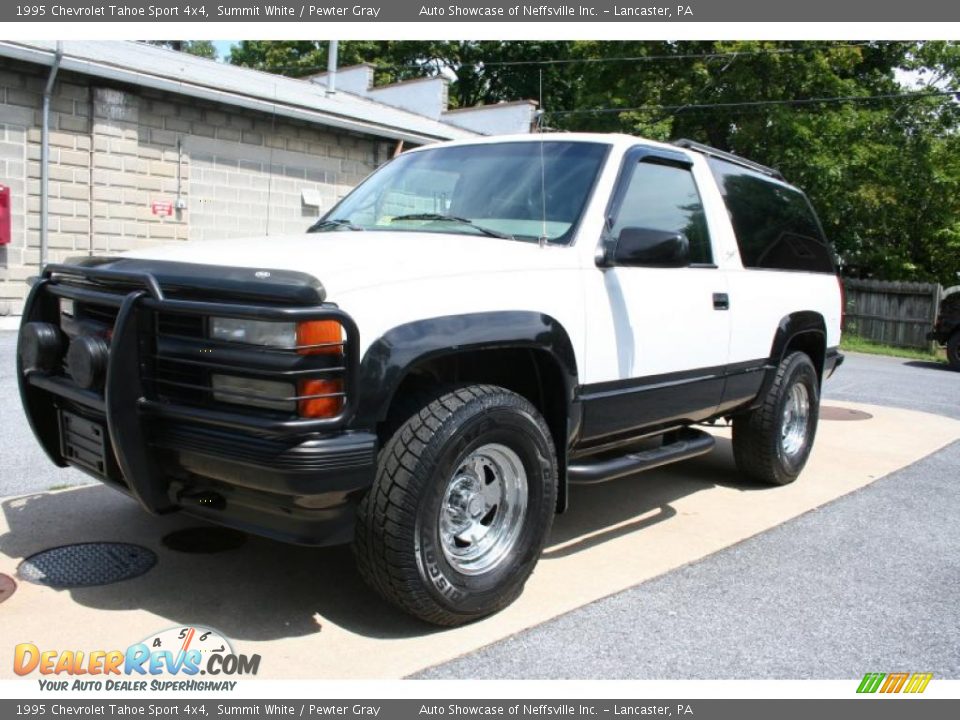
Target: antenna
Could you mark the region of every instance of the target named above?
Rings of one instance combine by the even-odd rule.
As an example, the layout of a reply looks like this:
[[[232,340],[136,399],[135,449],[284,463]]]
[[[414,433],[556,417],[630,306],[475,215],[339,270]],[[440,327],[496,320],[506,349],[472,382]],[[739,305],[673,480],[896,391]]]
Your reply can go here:
[[[544,150],[543,127],[544,112],[543,107],[543,69],[539,68],[539,109],[536,117],[537,121],[537,128],[540,138],[539,143],[540,159],[541,193],[542,227],[539,242],[539,247],[544,248],[547,242],[546,194],[545,189],[545,169]]]

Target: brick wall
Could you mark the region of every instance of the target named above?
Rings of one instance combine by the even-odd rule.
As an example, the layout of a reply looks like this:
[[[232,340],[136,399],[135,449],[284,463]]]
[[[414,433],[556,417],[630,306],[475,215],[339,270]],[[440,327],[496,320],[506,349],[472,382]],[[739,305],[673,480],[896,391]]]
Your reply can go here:
[[[190,225],[190,239],[203,240],[302,232],[322,210],[328,209],[375,167],[371,148],[363,146],[362,141],[333,134],[306,139],[297,135],[299,128],[279,126],[276,130],[264,135],[265,143],[261,146],[196,136],[185,139],[184,148],[190,159],[189,195],[193,213]],[[288,147],[305,149],[292,152]]]
[[[11,244],[0,250],[0,315],[18,313],[27,289],[25,279],[38,271],[40,238],[40,135],[42,94],[46,77],[32,66],[0,61],[0,182],[11,187],[13,204],[13,236]],[[50,260],[56,261],[89,249],[90,225],[89,210],[90,179],[89,88],[75,79],[65,78],[58,84],[56,96],[51,99],[50,128],[49,236]]]
[[[301,231],[392,153],[393,141],[280,119],[270,115],[136,87],[107,87],[95,79],[61,72],[50,106],[49,261],[54,262],[82,254],[111,254],[164,242],[194,241]],[[0,315],[19,313],[27,288],[24,279],[38,271],[40,236],[40,110],[47,69],[0,58],[0,182],[12,187],[14,202],[14,243],[0,251]],[[154,215],[150,207],[155,201],[183,205],[169,217]]]

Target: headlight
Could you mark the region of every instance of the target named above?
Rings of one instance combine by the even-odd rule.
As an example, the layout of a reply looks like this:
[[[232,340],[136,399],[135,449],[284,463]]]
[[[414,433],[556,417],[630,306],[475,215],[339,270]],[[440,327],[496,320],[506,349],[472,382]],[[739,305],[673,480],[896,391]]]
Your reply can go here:
[[[266,380],[262,380],[230,375],[214,374],[210,376],[214,399],[220,402],[230,403],[291,412],[296,411],[296,401],[292,399],[296,394],[294,386],[289,383]]]
[[[286,349],[296,349],[299,354],[340,354],[343,350],[343,328],[338,322],[331,320],[316,320],[297,323],[253,320],[219,317],[211,317],[210,322],[210,337],[217,340]]]
[[[294,348],[297,344],[297,327],[295,322],[277,322],[217,317],[213,317],[210,321],[210,335],[212,339],[256,345],[283,348]]]

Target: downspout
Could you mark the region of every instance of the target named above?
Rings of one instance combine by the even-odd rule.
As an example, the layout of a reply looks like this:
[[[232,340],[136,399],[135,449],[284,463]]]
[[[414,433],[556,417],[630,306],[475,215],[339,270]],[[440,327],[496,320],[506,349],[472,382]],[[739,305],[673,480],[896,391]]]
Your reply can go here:
[[[327,86],[327,94],[334,94],[336,91],[336,78],[338,62],[338,40],[331,40],[328,47]]]
[[[42,117],[41,152],[41,207],[40,230],[40,258],[39,263],[41,271],[47,262],[48,248],[49,174],[49,125],[50,103],[55,81],[63,55],[63,49],[62,42],[58,41],[49,76],[43,94]]]

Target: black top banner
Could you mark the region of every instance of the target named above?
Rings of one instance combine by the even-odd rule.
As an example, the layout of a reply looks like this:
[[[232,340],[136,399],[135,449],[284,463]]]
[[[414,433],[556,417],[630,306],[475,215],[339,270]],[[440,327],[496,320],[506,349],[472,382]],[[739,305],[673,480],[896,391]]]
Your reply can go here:
[[[808,0],[796,3],[773,3],[768,0],[690,0],[671,4],[647,0],[585,0],[520,3],[500,0],[462,0],[450,3],[427,0],[390,0],[383,2],[255,2],[251,0],[230,0],[229,4],[188,0],[130,0],[121,3],[98,0],[61,0],[54,2],[4,3],[0,10],[0,22],[305,22],[577,22],[631,22],[635,23],[726,22],[945,22],[960,20],[960,3],[945,3],[940,0],[913,0],[907,3],[896,0],[873,0],[869,3],[850,0]]]

